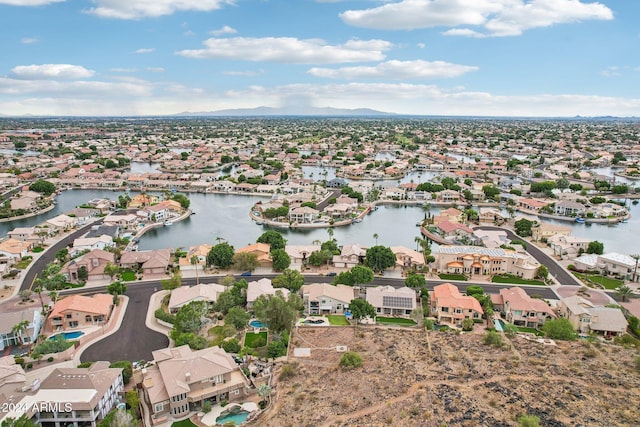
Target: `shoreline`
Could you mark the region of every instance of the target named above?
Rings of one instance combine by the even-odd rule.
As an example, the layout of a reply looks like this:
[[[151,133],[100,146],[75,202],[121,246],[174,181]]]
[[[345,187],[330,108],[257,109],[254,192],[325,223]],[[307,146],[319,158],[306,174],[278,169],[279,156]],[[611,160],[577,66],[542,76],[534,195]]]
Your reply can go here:
[[[52,210],[56,207],[56,203],[52,201],[51,205],[37,212],[22,215],[13,217],[5,218],[0,219],[0,223],[16,221],[19,220],[29,218],[43,214],[48,212]]]

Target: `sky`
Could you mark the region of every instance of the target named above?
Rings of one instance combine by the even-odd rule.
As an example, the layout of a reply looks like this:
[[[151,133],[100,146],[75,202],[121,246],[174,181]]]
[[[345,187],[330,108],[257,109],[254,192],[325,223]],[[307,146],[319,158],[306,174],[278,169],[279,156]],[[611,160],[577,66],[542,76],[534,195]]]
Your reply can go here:
[[[396,114],[508,116],[640,116],[640,0],[315,0],[0,0],[2,23],[0,66],[0,115],[111,116],[163,115],[265,106],[292,109],[303,114],[311,107],[367,108]]]

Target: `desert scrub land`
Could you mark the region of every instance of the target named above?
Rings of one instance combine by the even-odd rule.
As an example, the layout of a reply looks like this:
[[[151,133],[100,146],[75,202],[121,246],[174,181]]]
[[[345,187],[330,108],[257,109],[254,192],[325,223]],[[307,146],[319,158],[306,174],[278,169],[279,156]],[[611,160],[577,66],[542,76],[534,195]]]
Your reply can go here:
[[[294,358],[291,349],[289,363],[279,364],[274,406],[259,418],[255,425],[276,427],[285,426],[315,427],[352,426],[517,426],[517,416],[527,414],[539,417],[541,426],[635,426],[640,418],[640,374],[633,364],[639,350],[585,342],[559,342],[557,346],[547,346],[518,337],[498,348],[482,344],[483,330],[478,324],[476,333],[458,335],[454,332],[429,332],[428,342],[426,332],[415,329],[370,327],[348,328],[300,328],[290,341],[293,347],[312,347],[310,358]],[[364,357],[362,367],[348,369],[339,368],[340,353],[330,348],[343,344]]]

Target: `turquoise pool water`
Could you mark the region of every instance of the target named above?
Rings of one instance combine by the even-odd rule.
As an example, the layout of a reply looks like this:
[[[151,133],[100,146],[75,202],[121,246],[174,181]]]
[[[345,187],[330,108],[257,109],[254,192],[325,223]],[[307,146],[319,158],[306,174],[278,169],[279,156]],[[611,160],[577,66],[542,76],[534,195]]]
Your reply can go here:
[[[257,320],[251,320],[253,321],[249,322],[249,326],[255,328],[261,328],[266,326],[261,322]]]
[[[237,414],[232,414],[222,417],[218,417],[216,420],[216,424],[222,425],[226,423],[231,421],[235,422],[236,425],[240,425],[245,422],[246,422],[249,415],[249,412],[245,411],[243,411]]]
[[[84,335],[84,332],[80,331],[75,331],[71,332],[63,332],[53,335],[47,339],[52,340],[59,336],[63,337],[67,340],[72,340],[77,339],[83,335]]]

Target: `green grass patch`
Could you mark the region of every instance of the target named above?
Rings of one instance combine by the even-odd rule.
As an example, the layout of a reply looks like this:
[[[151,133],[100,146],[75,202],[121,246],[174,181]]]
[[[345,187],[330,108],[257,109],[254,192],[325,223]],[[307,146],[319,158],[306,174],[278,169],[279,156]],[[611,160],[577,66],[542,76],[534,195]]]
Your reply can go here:
[[[344,315],[327,315],[330,324],[332,325],[347,326],[351,324],[349,322]]]
[[[44,251],[44,248],[39,246],[34,248],[33,248],[32,252],[35,253],[39,253]]]
[[[611,290],[615,289],[623,285],[625,283],[619,279],[611,278],[599,275],[593,275],[581,273],[574,272],[574,275],[584,282],[588,284],[595,284]]]
[[[219,346],[225,339],[236,335],[237,331],[235,327],[231,324],[227,325],[220,325],[212,327],[208,331],[208,335],[210,339],[210,346]]]
[[[534,328],[532,328],[516,326],[517,330],[522,333],[529,333],[534,334],[538,336],[542,336],[545,334],[544,333]]]
[[[172,427],[197,427],[197,425],[192,422],[188,419],[187,419],[172,423]]]
[[[464,275],[460,274],[448,274],[444,273],[438,275],[440,279],[445,280],[449,280],[466,281],[467,279]]]
[[[72,289],[81,288],[85,286],[85,283],[70,283],[68,282],[64,284],[64,289]]]
[[[13,267],[17,269],[25,269],[32,261],[32,259],[22,259],[22,260],[16,263]]]
[[[411,319],[401,318],[389,317],[385,317],[377,316],[376,318],[376,322],[380,324],[392,324],[404,326],[412,326],[417,325],[415,321]]]
[[[538,280],[533,280],[523,279],[513,275],[505,274],[500,275],[494,275],[491,280],[492,282],[496,283],[517,284],[530,285],[541,286],[545,286],[545,282]]]
[[[256,348],[265,346],[267,343],[267,335],[268,337],[267,331],[257,332],[259,333],[247,332],[245,335],[245,347]]]
[[[135,281],[136,279],[136,273],[130,270],[127,270],[121,273],[121,277],[123,281]]]

